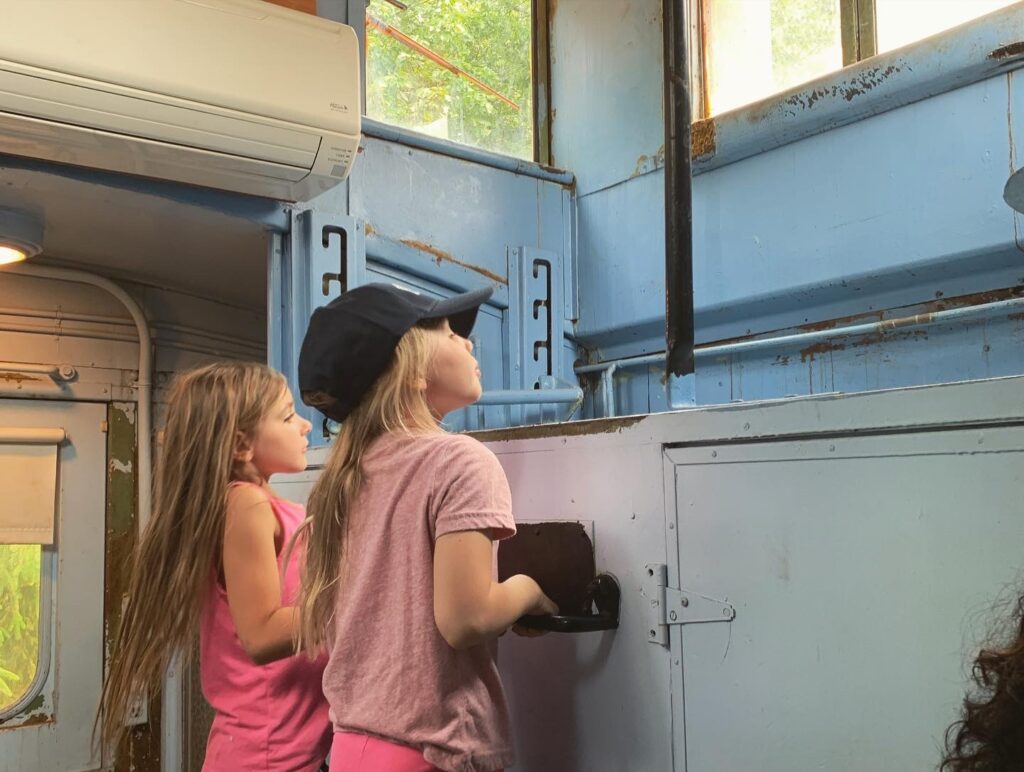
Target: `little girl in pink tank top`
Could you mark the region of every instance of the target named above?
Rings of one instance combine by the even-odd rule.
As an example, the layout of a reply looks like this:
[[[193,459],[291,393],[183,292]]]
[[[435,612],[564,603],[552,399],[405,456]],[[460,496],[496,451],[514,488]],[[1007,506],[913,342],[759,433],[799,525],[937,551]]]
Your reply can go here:
[[[188,653],[198,633],[200,644],[200,671],[203,693],[216,712],[207,743],[203,772],[275,771],[316,772],[325,760],[331,740],[328,706],[320,688],[325,661],[295,654],[299,620],[294,605],[300,583],[301,551],[287,557],[286,546],[305,516],[303,506],[277,498],[267,483],[272,474],[303,471],[310,423],[296,414],[284,377],[261,364],[220,363],[182,374],[172,388],[153,500],[153,512],[136,553],[127,597],[104,685],[100,716],[101,738],[107,753],[117,755],[131,705],[156,690],[173,655]]]

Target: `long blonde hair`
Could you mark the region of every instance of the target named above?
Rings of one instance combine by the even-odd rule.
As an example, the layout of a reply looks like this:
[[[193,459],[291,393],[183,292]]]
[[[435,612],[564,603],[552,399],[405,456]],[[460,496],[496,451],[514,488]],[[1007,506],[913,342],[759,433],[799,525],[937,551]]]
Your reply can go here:
[[[432,348],[426,330],[439,326],[444,320],[425,321],[408,331],[400,340],[388,369],[381,375],[357,407],[343,422],[328,459],[308,499],[307,517],[293,538],[301,535],[305,544],[305,559],[299,598],[301,647],[312,654],[324,650],[333,620],[336,586],[339,577],[348,517],[362,484],[362,462],[365,452],[373,441],[387,432],[427,433],[441,431],[438,419],[432,414],[426,402],[420,383],[425,380]]]
[[[178,376],[170,395],[161,456],[156,471],[152,514],[135,552],[125,607],[116,634],[97,719],[103,748],[114,753],[124,735],[125,720],[130,707],[148,691],[158,690],[162,676],[175,652],[188,659],[213,575],[220,567],[228,485],[235,477],[234,453],[239,436],[249,439],[288,385],[281,374],[259,363],[223,362],[198,368]]]

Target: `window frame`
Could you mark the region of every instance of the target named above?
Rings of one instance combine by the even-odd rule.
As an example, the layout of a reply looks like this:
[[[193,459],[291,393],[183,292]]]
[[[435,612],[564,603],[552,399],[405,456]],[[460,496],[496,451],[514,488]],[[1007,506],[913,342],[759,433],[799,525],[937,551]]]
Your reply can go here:
[[[892,51],[888,51],[752,103],[709,117],[695,117],[693,127],[693,154],[691,170],[694,176],[905,106],[1024,68],[1024,48],[1005,41],[1024,39],[1024,6],[1014,4]],[[695,108],[703,106],[703,77],[693,76]],[[690,9],[695,19],[690,31],[696,36],[700,35],[699,0],[690,0]],[[694,36],[690,46],[703,53],[703,40]]]
[[[765,95],[762,99],[711,115],[707,85],[707,67],[706,32],[704,8],[707,0],[689,0],[691,23],[691,79],[693,83],[694,103],[694,121],[702,120],[744,110],[751,105],[776,99],[795,90],[801,89],[808,83],[816,83],[821,80],[838,77],[846,68],[878,55],[877,44],[876,0],[839,0],[843,69],[825,72],[817,78],[781,92]],[[981,22],[984,16],[968,20],[965,25]],[[953,30],[944,30],[935,36],[945,36]],[[903,48],[912,47],[923,41],[916,41]],[[905,50],[901,48],[887,54]],[[1011,5],[999,10],[1008,10]]]
[[[40,567],[39,642],[35,675],[24,694],[16,701],[7,707],[0,710],[0,728],[11,728],[25,722],[20,720],[29,718],[22,715],[43,691],[48,682],[52,667],[54,652],[51,644],[53,627],[55,574],[58,564],[55,547],[51,545],[39,545],[41,550]]]
[[[549,0],[531,0],[531,42],[530,61],[532,77],[531,88],[532,158],[522,158],[453,140],[437,139],[440,146],[437,150],[443,154],[500,168],[509,168],[508,158],[516,162],[516,172],[529,174],[543,178],[551,159],[551,132],[549,12]],[[406,144],[419,147],[434,144],[429,141],[436,139],[402,126],[368,116],[366,110],[367,75],[366,68],[366,0],[349,0],[348,23],[355,29],[360,45],[360,65],[363,87],[361,91],[361,107],[364,124],[369,121],[370,132],[362,132],[386,140],[398,135],[409,140]],[[466,153],[460,152],[456,148],[466,148]]]

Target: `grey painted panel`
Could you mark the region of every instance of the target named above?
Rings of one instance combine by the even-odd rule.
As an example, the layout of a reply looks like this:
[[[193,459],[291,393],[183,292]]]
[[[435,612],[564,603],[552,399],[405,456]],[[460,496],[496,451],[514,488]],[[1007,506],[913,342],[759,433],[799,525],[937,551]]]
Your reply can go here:
[[[517,520],[592,520],[597,571],[611,571],[619,580],[625,597],[620,628],[614,632],[579,634],[553,634],[529,640],[506,634],[499,646],[499,661],[511,706],[519,760],[514,769],[535,772],[621,772],[625,770],[671,770],[671,719],[668,650],[647,643],[644,609],[636,603],[645,563],[665,561],[665,521],[660,445],[616,453],[579,443],[567,444],[562,440],[553,451],[515,452],[492,445],[508,476]]]
[[[926,769],[935,765],[942,736],[964,691],[964,649],[981,639],[990,620],[984,612],[1021,569],[1024,526],[1017,503],[1024,476],[1024,428],[1015,427],[695,447],[666,451],[675,469],[681,587],[732,602],[738,612],[734,623],[686,626],[681,634],[686,760],[686,772],[729,769],[794,770]],[[793,426],[794,433],[814,427]]]

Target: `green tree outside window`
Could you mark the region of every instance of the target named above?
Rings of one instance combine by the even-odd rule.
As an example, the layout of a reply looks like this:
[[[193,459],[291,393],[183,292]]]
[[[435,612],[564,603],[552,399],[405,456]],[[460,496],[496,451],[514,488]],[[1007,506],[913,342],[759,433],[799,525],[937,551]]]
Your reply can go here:
[[[39,655],[41,547],[37,545],[0,545],[0,711],[16,702],[27,692],[36,675]]]
[[[531,0],[406,0],[406,11],[382,0],[373,0],[367,6],[367,115],[382,121],[467,144],[523,158],[532,159],[533,112],[532,108],[531,59]],[[417,43],[475,80],[454,73],[415,48]],[[380,23],[413,40],[404,43],[380,30]]]

